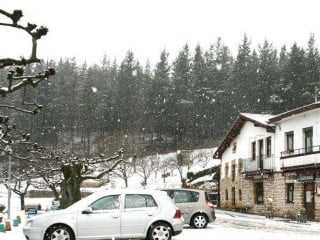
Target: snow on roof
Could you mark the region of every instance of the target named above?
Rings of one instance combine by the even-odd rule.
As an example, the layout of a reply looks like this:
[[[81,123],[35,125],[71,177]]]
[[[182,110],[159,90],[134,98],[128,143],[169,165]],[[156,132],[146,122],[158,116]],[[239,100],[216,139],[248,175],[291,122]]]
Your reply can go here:
[[[274,125],[269,123],[269,119],[273,118],[274,116],[275,118],[275,115],[261,114],[244,113],[241,113],[241,115],[256,122],[260,123],[264,125],[271,126],[272,126]]]
[[[208,181],[212,181],[214,176],[215,176],[216,172],[212,173],[214,174],[203,176],[194,180],[190,183],[191,185],[204,182]]]

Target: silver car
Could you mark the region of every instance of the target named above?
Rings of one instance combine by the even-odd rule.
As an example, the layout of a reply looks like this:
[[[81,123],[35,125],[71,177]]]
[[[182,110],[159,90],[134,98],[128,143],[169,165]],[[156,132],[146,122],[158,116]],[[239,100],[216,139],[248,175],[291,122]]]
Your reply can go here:
[[[155,190],[127,190],[101,191],[95,193],[83,199],[66,209],[43,214],[32,218],[28,220],[23,228],[23,232],[27,240],[52,240],[101,239],[118,239],[141,238],[151,240],[170,240],[172,236],[179,234],[183,229],[183,221],[180,211],[169,197],[164,192]]]
[[[209,198],[208,193],[202,190],[186,189],[179,188],[177,189],[160,189],[164,191],[173,199],[177,206],[181,211],[185,224],[188,224],[195,228],[206,228],[207,224],[216,220],[215,212],[215,208]]]

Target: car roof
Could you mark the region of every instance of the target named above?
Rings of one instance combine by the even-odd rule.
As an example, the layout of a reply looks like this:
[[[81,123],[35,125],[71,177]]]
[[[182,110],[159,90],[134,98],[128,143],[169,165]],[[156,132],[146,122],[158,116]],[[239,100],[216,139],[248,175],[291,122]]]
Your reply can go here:
[[[101,196],[107,195],[111,195],[130,194],[144,194],[157,195],[161,195],[165,194],[163,191],[151,189],[147,189],[131,188],[127,188],[123,189],[113,189],[103,190],[99,190],[90,195],[89,197],[91,196],[94,198]]]
[[[206,192],[203,190],[198,189],[184,188],[164,188],[159,190],[167,190],[165,191],[170,190],[184,190],[189,191],[202,192]]]

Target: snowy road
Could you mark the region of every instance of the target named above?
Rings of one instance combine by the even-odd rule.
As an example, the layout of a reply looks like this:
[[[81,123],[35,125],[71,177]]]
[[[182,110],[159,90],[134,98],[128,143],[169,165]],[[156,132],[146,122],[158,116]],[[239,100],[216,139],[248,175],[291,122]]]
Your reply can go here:
[[[294,221],[289,221],[289,220],[280,218],[268,219],[262,216],[251,215],[218,210],[216,211],[217,219],[214,223],[208,225],[208,229],[202,229],[198,230],[187,227],[184,230],[181,234],[173,238],[173,240],[192,240],[196,239],[200,240],[217,238],[220,239],[229,239],[246,240],[250,239],[259,240],[269,240],[273,239],[280,240],[312,240],[319,239],[320,235],[320,223],[310,222],[303,224],[298,223]]]

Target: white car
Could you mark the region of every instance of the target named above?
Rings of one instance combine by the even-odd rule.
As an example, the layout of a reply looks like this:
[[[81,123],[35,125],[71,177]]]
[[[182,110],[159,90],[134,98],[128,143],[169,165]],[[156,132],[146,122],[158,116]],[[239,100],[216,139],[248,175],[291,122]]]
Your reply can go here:
[[[176,235],[182,232],[184,223],[181,213],[172,200],[162,191],[137,189],[139,190],[121,189],[123,190],[101,191],[97,192],[79,201],[66,209],[43,214],[29,219],[23,228],[23,232],[27,240],[71,240],[86,239],[90,240],[97,239],[126,239],[137,238],[151,240],[170,240],[172,236]]]

